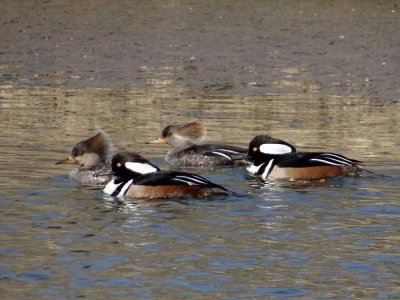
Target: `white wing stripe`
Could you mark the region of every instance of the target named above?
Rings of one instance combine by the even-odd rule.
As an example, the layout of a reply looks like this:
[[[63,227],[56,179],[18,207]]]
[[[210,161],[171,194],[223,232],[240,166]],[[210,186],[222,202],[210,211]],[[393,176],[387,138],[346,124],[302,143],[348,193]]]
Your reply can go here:
[[[179,176],[180,178],[184,178],[185,180],[185,178],[189,180],[191,180],[195,182],[202,183],[206,183],[208,182],[201,177],[196,177],[192,176],[194,177],[184,176]]]
[[[178,178],[175,178],[172,180],[176,181],[183,182],[189,185],[196,185],[198,184],[188,181]]]
[[[174,178],[175,179],[182,181],[187,181],[188,183],[191,182],[193,184],[208,184],[208,182],[203,179],[204,178],[198,177],[197,178],[193,176],[193,177],[186,176],[180,175],[179,175]]]
[[[332,162],[326,160],[313,158],[314,159],[310,159],[310,161],[317,161],[330,165],[341,166],[344,164],[340,164]]]
[[[240,154],[240,152],[232,150],[225,149],[221,148],[222,149],[217,149],[213,151],[220,151],[228,153]]]
[[[231,160],[231,159],[232,158],[227,155],[223,153],[216,151],[212,151],[212,153],[219,155],[228,159]]]
[[[346,157],[330,153],[322,154],[325,156],[330,156],[342,161],[345,161],[351,164],[354,164],[352,160],[351,162],[351,160],[346,158]]]
[[[191,174],[189,178],[195,178],[203,182],[207,182],[204,178],[200,176],[195,174]],[[179,175],[177,176],[181,176],[183,175]]]
[[[353,162],[341,156],[332,154],[320,154],[322,155],[318,156],[320,158],[313,158],[309,160],[312,161],[317,161],[325,163],[331,165],[339,165],[337,166],[343,165],[341,166],[345,165],[350,166],[354,164]]]
[[[328,157],[327,159],[331,160],[333,162],[337,162],[341,164],[347,165],[351,165],[350,163],[345,160],[343,160],[331,158]]]

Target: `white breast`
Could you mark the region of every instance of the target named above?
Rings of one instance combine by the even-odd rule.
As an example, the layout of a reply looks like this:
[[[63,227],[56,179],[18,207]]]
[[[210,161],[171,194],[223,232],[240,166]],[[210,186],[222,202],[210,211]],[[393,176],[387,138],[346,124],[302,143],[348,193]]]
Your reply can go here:
[[[108,195],[112,195],[114,192],[119,186],[123,184],[123,182],[121,182],[117,184],[116,185],[115,180],[112,180],[104,187],[103,192]]]

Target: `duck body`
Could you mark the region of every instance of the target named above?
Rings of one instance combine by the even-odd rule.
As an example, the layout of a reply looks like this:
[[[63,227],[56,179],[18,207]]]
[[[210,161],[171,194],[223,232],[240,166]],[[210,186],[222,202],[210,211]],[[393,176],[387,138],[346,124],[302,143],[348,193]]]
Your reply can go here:
[[[105,194],[118,197],[127,196],[132,198],[153,199],[188,197],[204,198],[213,195],[230,195],[233,193],[221,186],[211,182],[203,177],[195,174],[176,171],[162,171],[157,167],[148,162],[142,157],[136,154],[129,152],[123,152],[115,155],[112,161],[112,170],[116,177],[107,184],[103,190]]]
[[[242,165],[246,163],[246,162],[240,159],[247,150],[247,149],[235,146],[222,144],[197,144],[186,147],[188,148],[170,150],[165,157],[165,161],[173,166],[180,167],[199,167],[210,168],[214,166],[227,166]]]
[[[311,180],[318,180],[340,176],[353,176],[361,174],[363,170],[359,165],[360,161],[348,158],[339,154],[327,152],[296,152],[296,148],[292,145],[284,141],[265,136],[256,136],[249,144],[248,155],[253,160],[253,164],[246,169],[251,173],[260,176],[264,180],[286,180],[291,181],[302,180],[306,181]]]
[[[200,176],[194,174],[181,172],[169,171],[159,171],[154,173],[144,174],[137,177],[124,179],[118,178],[109,183],[104,189],[105,193],[112,196],[128,196],[134,198],[151,199],[172,198],[176,198],[189,196],[199,198],[204,198],[213,195],[230,195],[229,191],[223,187],[213,183]]]
[[[110,163],[101,163],[88,169],[86,168],[79,167],[72,170],[68,174],[71,179],[84,185],[103,185],[107,183],[111,180],[112,176],[101,176],[99,177],[96,175],[105,173],[110,172],[111,168]]]

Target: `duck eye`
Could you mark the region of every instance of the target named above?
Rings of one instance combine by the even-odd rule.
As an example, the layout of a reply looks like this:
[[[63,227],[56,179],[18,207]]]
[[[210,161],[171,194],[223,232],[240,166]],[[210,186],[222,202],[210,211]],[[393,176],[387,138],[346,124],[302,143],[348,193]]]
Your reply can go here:
[[[257,152],[258,148],[257,147],[253,147],[252,151],[255,152]]]
[[[117,163],[116,165],[118,168],[122,167],[122,164],[121,163]]]

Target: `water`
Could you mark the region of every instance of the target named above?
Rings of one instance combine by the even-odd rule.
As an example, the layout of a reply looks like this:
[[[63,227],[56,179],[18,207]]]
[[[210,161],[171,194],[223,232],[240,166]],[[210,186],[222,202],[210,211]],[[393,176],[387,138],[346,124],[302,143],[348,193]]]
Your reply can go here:
[[[181,98],[171,99],[173,91],[162,88],[151,93],[147,90],[36,88],[23,89],[3,87],[0,93],[1,122],[0,149],[0,289],[2,298],[66,299],[82,297],[91,299],[120,298],[217,298],[226,299],[249,298],[290,298],[299,299],[322,298],[371,298],[378,299],[399,298],[399,241],[400,189],[398,154],[400,136],[397,129],[400,101],[371,99],[366,97],[331,97],[291,94],[238,97],[214,95],[192,99]],[[262,183],[239,168],[196,172],[245,196],[204,200],[189,199],[149,202],[113,199],[103,195],[100,189],[81,186],[68,178],[69,166],[53,165],[57,160],[67,157],[74,143],[91,135],[100,127],[109,134],[116,148],[137,151],[165,168],[162,157],[169,147],[148,145],[144,142],[158,137],[163,127],[172,123],[181,123],[200,118],[208,127],[208,140],[219,141],[245,146],[255,134],[266,133],[284,139],[306,150],[330,150],[365,161],[365,166],[378,174],[359,178],[336,178],[326,182],[306,183]]]
[[[3,0],[1,4],[0,29],[0,299],[162,299],[192,298],[200,299],[400,299],[400,237],[399,88],[399,7],[397,1],[344,1],[334,4],[327,1],[134,1],[115,0],[77,1],[23,1]],[[208,129],[208,140],[245,146],[256,134],[268,134],[288,141],[303,150],[334,151],[365,162],[365,166],[377,174],[359,178],[336,178],[325,182],[301,183],[263,183],[251,177],[241,168],[195,171],[211,180],[245,196],[202,200],[190,199],[143,202],[105,197],[99,188],[81,186],[68,178],[69,167],[53,163],[68,156],[74,144],[101,129],[108,133],[116,148],[138,152],[164,168],[163,156],[169,148],[144,143],[158,137],[165,125],[202,119]]]

